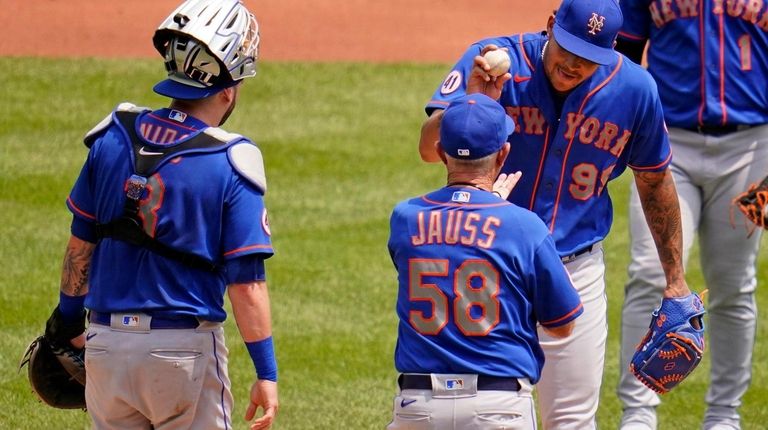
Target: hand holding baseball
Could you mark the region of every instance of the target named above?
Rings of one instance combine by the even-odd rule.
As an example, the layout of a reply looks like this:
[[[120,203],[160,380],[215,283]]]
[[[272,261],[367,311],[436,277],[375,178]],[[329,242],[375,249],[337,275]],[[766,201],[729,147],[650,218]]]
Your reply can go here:
[[[474,58],[474,66],[468,79],[466,92],[467,94],[478,93],[482,93],[496,100],[500,98],[502,89],[504,85],[511,77],[509,70],[511,61],[506,49],[500,49],[495,45],[491,44],[484,47],[480,54]]]
[[[511,64],[511,60],[507,51],[500,49],[490,50],[483,55],[484,58],[487,62],[490,69],[486,72],[490,75],[496,77],[500,76],[508,72]]]

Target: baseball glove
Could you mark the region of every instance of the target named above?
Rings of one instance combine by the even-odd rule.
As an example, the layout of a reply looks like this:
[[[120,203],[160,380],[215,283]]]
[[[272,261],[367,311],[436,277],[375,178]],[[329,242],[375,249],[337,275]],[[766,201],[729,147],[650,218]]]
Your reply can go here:
[[[752,222],[755,226],[768,229],[768,194],[768,175],[758,184],[753,184],[744,192],[735,197],[732,204],[739,209],[745,216],[748,220]],[[749,234],[751,235],[754,230],[753,227]]]
[[[53,407],[63,409],[85,409],[85,380],[84,349],[78,350],[71,346],[69,340],[84,332],[84,314],[83,321],[71,324],[67,324],[62,321],[60,311],[56,308],[46,324],[45,334],[36,338],[27,348],[19,366],[20,371],[26,364],[29,382],[33,390],[43,402]]]
[[[649,388],[660,394],[666,393],[676,386],[691,373],[700,362],[705,349],[703,317],[705,310],[701,299],[696,293],[684,297],[664,298],[660,307],[653,312],[649,330],[636,349],[629,368],[632,373]]]

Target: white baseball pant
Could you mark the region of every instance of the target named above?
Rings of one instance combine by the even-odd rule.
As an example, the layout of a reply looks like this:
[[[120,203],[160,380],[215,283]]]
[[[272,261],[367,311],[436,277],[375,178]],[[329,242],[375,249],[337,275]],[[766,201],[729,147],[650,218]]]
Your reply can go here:
[[[541,379],[536,386],[538,396],[537,400],[544,429],[572,430],[585,430],[596,429],[596,418],[603,372],[607,332],[607,303],[605,293],[605,269],[602,246],[598,243],[588,252],[565,264],[567,269],[583,303],[584,311],[575,321],[575,326],[571,335],[563,339],[552,338],[539,328],[540,343],[545,353],[545,363]]]
[[[681,207],[685,262],[687,263],[694,237],[698,233],[700,252],[700,262],[706,286],[688,285],[694,292],[708,288],[706,329],[709,339],[707,352],[711,358],[711,380],[706,397],[707,409],[703,427],[740,428],[738,408],[751,380],[751,364],[755,333],[756,306],[754,295],[757,281],[755,264],[760,240],[759,230],[748,239],[741,213],[735,210],[735,227],[731,225],[732,199],[768,173],[768,126],[761,126],[720,137],[708,136],[680,129],[670,129],[670,138],[674,155],[672,168]],[[652,311],[659,306],[666,282],[650,232],[645,222],[638,195],[633,183],[630,205],[631,260],[622,313],[622,337],[620,359],[621,374],[617,392],[625,410],[621,425],[625,429],[656,429],[655,407],[660,403],[659,397],[640,383],[627,369],[637,345],[647,330]]]

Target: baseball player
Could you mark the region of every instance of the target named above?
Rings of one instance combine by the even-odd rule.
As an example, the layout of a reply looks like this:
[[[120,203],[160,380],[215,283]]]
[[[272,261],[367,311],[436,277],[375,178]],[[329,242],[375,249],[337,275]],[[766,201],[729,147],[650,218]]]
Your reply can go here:
[[[594,429],[602,377],[607,330],[604,267],[601,242],[609,232],[613,217],[611,202],[606,185],[629,167],[634,174],[645,216],[649,223],[665,276],[664,296],[683,297],[691,294],[684,278],[679,206],[669,166],[671,154],[656,85],[646,71],[612,50],[622,22],[622,15],[617,0],[564,0],[554,15],[549,18],[545,32],[490,38],[473,43],[452,69],[426,106],[428,117],[422,128],[419,153],[425,161],[434,162],[440,159],[432,147],[437,139],[444,108],[452,101],[466,94],[482,92],[497,100],[517,123],[515,133],[510,137],[511,151],[502,173],[522,171],[521,179],[509,196],[509,201],[537,213],[551,231],[559,254],[571,277],[584,305],[584,313],[575,324],[573,336],[558,340],[542,330],[540,338],[546,359],[541,381],[537,386],[542,423],[546,429]],[[511,72],[495,77],[489,74],[490,67],[482,54],[495,49],[507,50],[511,59]]]
[[[544,359],[537,335],[537,323],[554,338],[566,338],[573,328],[574,321],[583,311],[581,302],[560,259],[548,229],[536,215],[505,200],[517,177],[505,189],[493,185],[511,149],[506,137],[514,130],[514,123],[499,104],[483,94],[473,94],[454,99],[445,111],[440,132],[439,155],[447,169],[447,186],[425,195],[398,203],[391,216],[388,247],[398,274],[399,286],[397,304],[399,324],[395,358],[400,390],[394,401],[394,417],[387,429],[535,429],[536,423],[531,388],[539,379]]]
[[[731,2],[703,0],[688,3],[639,0],[620,0],[625,19],[617,48],[639,64],[646,44],[650,40],[647,57],[648,70],[657,82],[674,157],[671,167],[681,205],[685,261],[697,232],[699,240],[702,270],[707,287],[711,360],[711,379],[706,398],[707,408],[703,425],[704,429],[740,429],[740,422],[737,410],[750,383],[752,353],[755,335],[756,258],[760,241],[760,229],[748,238],[742,228],[732,228],[729,207],[733,198],[763,177],[768,169],[768,90],[765,83],[768,72],[768,6],[762,2]],[[641,211],[637,190],[633,189],[630,208],[631,260],[622,317],[621,375],[618,394],[624,408],[621,429],[656,429],[655,408],[660,402],[657,395],[640,384],[627,370],[635,346],[647,328],[647,315],[660,301],[664,280],[649,230],[638,221]]]
[[[59,305],[55,311],[76,337],[72,345],[86,347],[86,406],[96,429],[230,429],[233,406],[222,323],[226,317],[223,293],[228,292],[237,326],[257,369],[245,418],[251,420],[260,406],[264,415],[251,422],[251,428],[269,428],[278,409],[277,370],[271,334],[270,308],[263,261],[273,254],[263,197],[267,185],[259,150],[248,138],[219,129],[233,111],[243,79],[254,76],[259,42],[258,25],[253,15],[238,0],[188,0],[174,10],[155,32],[153,43],[164,58],[168,77],[153,88],[157,93],[171,98],[170,108],[151,110],[124,103],[87,134],[88,157],[66,203],[74,216],[64,262]],[[90,311],[88,333],[83,333],[85,308]]]

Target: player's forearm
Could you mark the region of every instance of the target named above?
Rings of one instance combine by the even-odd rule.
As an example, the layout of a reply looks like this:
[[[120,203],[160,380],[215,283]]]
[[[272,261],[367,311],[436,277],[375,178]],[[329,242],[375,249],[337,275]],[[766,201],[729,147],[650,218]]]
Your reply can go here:
[[[86,295],[88,291],[88,278],[91,262],[91,258],[96,244],[81,240],[75,236],[71,236],[68,244],[65,253],[62,269],[60,285],[60,291],[68,296],[77,297]]]
[[[667,285],[664,293],[666,297],[683,296],[690,293],[684,278],[684,268],[682,256],[682,227],[679,203],[674,181],[670,169],[660,172],[635,172],[635,179],[645,217],[656,245],[662,267],[665,274]]]
[[[270,305],[266,281],[255,281],[250,283],[229,285],[228,290],[229,297],[232,304],[233,312],[238,328],[254,365],[258,379],[277,382],[277,366],[272,338]]]
[[[265,281],[255,281],[250,283],[236,284],[229,285],[228,289],[228,293],[232,307],[234,317],[241,335],[245,342],[252,342],[259,341],[271,336],[272,332],[270,303],[267,286]]]
[[[564,338],[569,336],[572,332],[575,325],[575,321],[571,321],[564,325],[556,327],[546,327],[542,326],[543,330],[548,334],[553,337],[558,338]]]
[[[439,162],[440,160],[439,156],[436,150],[435,143],[439,140],[440,124],[444,110],[440,109],[436,109],[432,113],[425,121],[422,125],[419,146],[419,150],[422,160],[426,162]]]

